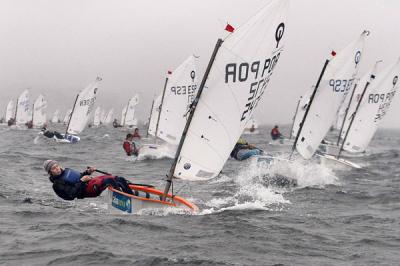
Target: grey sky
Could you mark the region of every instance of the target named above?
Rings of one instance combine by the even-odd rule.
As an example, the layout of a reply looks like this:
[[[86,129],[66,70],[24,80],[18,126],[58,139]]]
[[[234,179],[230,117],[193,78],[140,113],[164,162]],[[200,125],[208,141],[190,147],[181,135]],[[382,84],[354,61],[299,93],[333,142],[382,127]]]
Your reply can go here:
[[[127,99],[137,93],[141,96],[138,113],[141,120],[147,119],[152,99],[162,88],[166,71],[175,68],[192,53],[200,56],[200,71],[204,71],[217,38],[224,36],[224,24],[227,20],[234,26],[239,26],[270,0],[164,0],[154,1],[117,0],[0,0],[0,116],[4,115],[5,106],[9,99],[14,99],[26,88],[30,88],[32,102],[39,93],[44,93],[47,99],[50,113],[59,107],[62,115],[72,106],[76,93],[99,75],[103,78],[97,102],[101,107],[114,108],[118,116]],[[292,0],[287,29],[287,42],[283,56],[255,116],[262,123],[290,123],[298,98],[309,87],[315,83],[323,64],[331,49],[339,50],[355,39],[365,28],[372,33],[368,38],[360,73],[364,73],[378,59],[384,59],[383,67],[394,62],[400,55],[400,40],[398,27],[400,23],[400,0]],[[396,116],[400,111],[400,96],[396,96],[393,106],[383,123],[384,127],[400,127],[400,119]]]

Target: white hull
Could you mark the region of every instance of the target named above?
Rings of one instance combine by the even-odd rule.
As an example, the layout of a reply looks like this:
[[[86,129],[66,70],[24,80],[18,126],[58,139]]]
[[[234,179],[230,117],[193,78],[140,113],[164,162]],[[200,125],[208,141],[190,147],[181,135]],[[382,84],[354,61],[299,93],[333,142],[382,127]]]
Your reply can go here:
[[[337,159],[335,156],[324,154],[316,154],[316,156],[318,156],[320,160],[321,164],[327,167],[332,168],[340,167],[349,168],[361,169],[362,167],[359,165],[355,163],[345,159],[341,158]]]

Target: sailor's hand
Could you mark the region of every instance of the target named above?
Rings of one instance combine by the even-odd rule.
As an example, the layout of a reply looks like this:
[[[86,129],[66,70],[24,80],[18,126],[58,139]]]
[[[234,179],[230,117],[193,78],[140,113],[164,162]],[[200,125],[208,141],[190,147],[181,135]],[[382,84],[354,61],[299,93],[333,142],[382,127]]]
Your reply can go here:
[[[87,169],[87,171],[90,175],[91,174],[95,171],[96,171],[96,168],[94,167],[90,167],[90,165]]]
[[[87,182],[92,179],[91,178],[91,177],[87,175],[83,176],[80,180],[83,182]]]

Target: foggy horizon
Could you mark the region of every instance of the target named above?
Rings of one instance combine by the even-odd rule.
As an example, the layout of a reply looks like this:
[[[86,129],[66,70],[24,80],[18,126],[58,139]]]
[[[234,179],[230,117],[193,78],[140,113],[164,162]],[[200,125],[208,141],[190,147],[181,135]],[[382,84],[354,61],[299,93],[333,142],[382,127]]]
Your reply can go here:
[[[114,108],[114,115],[119,121],[121,111],[127,101],[137,93],[140,97],[137,113],[141,122],[147,122],[153,97],[161,93],[167,71],[172,71],[191,54],[198,56],[200,78],[209,60],[216,41],[228,34],[224,29],[227,22],[237,28],[270,1],[266,0],[242,1],[187,1],[181,0],[159,1],[117,1],[94,0],[72,1],[29,0],[15,1],[5,0],[0,5],[0,33],[3,37],[0,52],[0,117],[4,116],[5,109],[9,100],[15,100],[23,90],[30,88],[31,105],[39,94],[44,94],[48,104],[47,112],[49,120],[56,109],[60,109],[61,120],[67,109],[71,109],[77,93],[99,76],[103,79],[100,84],[96,105],[106,109]],[[339,51],[359,36],[364,29],[371,31],[366,43],[366,47],[359,71],[360,77],[378,60],[383,60],[380,70],[393,63],[400,57],[400,41],[395,26],[400,19],[396,11],[400,10],[400,2],[393,0],[380,1],[376,0],[328,1],[306,0],[302,1],[291,1],[286,32],[287,38],[282,58],[254,115],[260,124],[287,124],[291,123],[298,99],[310,87],[315,84],[325,60],[332,50]],[[400,128],[400,119],[396,118],[396,113],[400,112],[400,100],[398,95],[392,103],[392,107],[380,127]]]

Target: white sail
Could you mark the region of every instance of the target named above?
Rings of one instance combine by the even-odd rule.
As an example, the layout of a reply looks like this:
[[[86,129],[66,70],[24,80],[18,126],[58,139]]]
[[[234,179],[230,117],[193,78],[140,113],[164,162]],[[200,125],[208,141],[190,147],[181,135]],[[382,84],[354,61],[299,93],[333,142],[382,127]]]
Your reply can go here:
[[[299,101],[300,101],[298,106],[296,115],[294,118],[293,126],[291,134],[292,134],[292,137],[296,137],[298,132],[300,128],[300,125],[302,121],[304,116],[307,109],[308,103],[309,105],[310,98],[314,90],[315,86],[313,86],[307,90],[303,96],[301,96]]]
[[[191,121],[174,169],[174,176],[185,179],[207,179],[217,176],[222,169],[237,141],[240,137],[245,126],[262,97],[273,73],[283,50],[283,44],[286,37],[285,29],[286,15],[290,2],[286,0],[272,1],[245,24],[237,29],[225,39],[216,55]]]
[[[31,120],[29,97],[29,92],[28,90],[24,90],[22,94],[19,96],[17,104],[16,119],[16,124],[24,124]]]
[[[102,80],[98,77],[95,81],[90,84],[78,94],[71,116],[67,130],[67,134],[78,134],[83,131],[87,124],[94,106],[96,99],[99,82]]]
[[[101,109],[100,116],[100,124],[103,124],[106,118],[106,114],[104,108],[102,111]]]
[[[14,117],[14,104],[12,100],[10,100],[7,105],[5,117],[5,122],[7,123],[10,119]]]
[[[94,113],[94,117],[93,124],[95,126],[99,126],[100,124],[101,108],[99,107],[97,107]]]
[[[121,112],[121,125],[124,125],[125,121],[125,117],[127,108],[127,106],[124,106]]]
[[[130,99],[126,108],[124,117],[123,124],[121,125],[129,127],[136,126],[137,124],[137,120],[135,117],[135,108],[136,106],[139,102],[139,95],[136,94],[133,98]]]
[[[52,123],[58,123],[59,121],[59,116],[58,118],[59,114],[59,110],[57,109],[54,113],[51,120]]]
[[[367,83],[372,81],[371,78],[371,74],[374,78],[377,71],[377,66],[380,61],[378,61],[358,82],[357,86],[355,88],[354,94],[352,100],[352,101],[348,107],[348,110],[346,119],[344,122],[342,131],[341,136],[340,135],[342,141],[343,140],[349,127],[350,123],[352,119],[352,115],[355,111],[359,101],[360,101],[362,93]]]
[[[154,101],[152,109],[151,114],[148,131],[148,133],[154,136],[156,136],[156,131],[157,123],[160,112],[160,107],[161,103],[162,95],[159,95]]]
[[[34,127],[43,127],[46,122],[46,115],[45,110],[47,107],[47,103],[43,95],[39,95],[35,102],[34,101],[33,110],[33,115],[32,122]]]
[[[106,125],[110,124],[113,120],[114,113],[114,109],[112,107],[107,114],[105,120],[104,119],[104,124]]]
[[[343,120],[345,119],[346,111],[347,107],[348,108],[353,89],[357,89],[357,79],[355,79],[353,83],[352,88],[346,92],[345,93],[344,99],[337,112],[336,118],[333,124],[333,128],[339,130],[341,129],[343,124]]]
[[[400,58],[398,61],[377,74],[376,78],[368,87],[364,95],[354,119],[343,147],[346,150],[350,152],[362,152],[366,149],[373,137],[381,121],[389,110],[392,101],[399,86],[398,80],[400,75]]]
[[[365,30],[357,40],[348,45],[345,49],[340,52],[331,60],[326,69],[309,110],[296,145],[297,151],[306,159],[310,159],[329,130],[335,119],[338,110],[349,90],[352,89],[354,80],[355,80],[362,56],[366,36],[369,34]]]
[[[196,58],[192,55],[187,58],[184,62],[169,75],[164,95],[164,99],[162,103],[157,135],[158,137],[171,144],[177,145],[179,143],[187,118],[187,111],[195,96],[198,88],[198,81],[196,65]]]
[[[67,124],[69,122],[72,111],[72,109],[68,109],[64,117],[63,122],[65,124]]]

